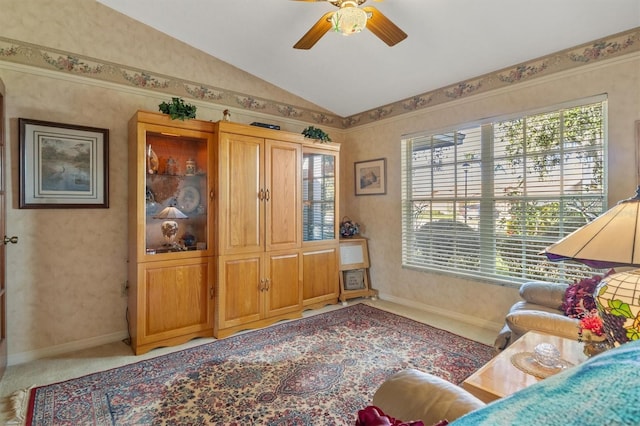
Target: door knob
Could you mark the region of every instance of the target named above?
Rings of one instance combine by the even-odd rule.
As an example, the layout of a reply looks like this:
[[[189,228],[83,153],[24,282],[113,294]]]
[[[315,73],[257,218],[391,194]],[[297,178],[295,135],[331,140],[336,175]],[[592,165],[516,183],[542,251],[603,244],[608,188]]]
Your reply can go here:
[[[5,234],[4,239],[4,241],[3,241],[5,245],[10,244],[8,243],[17,244],[18,242],[18,238],[17,236],[7,237]]]

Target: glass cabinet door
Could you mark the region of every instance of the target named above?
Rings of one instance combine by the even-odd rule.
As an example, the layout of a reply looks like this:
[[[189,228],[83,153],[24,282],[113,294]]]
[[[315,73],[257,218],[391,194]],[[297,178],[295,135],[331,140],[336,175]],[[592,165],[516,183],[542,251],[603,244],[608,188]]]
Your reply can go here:
[[[147,131],[145,152],[146,156],[146,199],[145,234],[146,254],[154,254],[198,250],[206,250],[208,245],[207,214],[208,198],[207,176],[208,160],[207,155],[208,141],[206,137],[191,137]]]
[[[303,154],[303,241],[316,241],[331,240],[336,238],[335,222],[336,208],[336,157],[334,153],[326,153],[308,152]]]

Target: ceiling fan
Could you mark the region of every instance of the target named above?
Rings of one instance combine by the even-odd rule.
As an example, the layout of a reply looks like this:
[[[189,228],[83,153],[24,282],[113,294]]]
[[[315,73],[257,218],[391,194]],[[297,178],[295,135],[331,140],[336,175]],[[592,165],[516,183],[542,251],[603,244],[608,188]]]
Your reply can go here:
[[[339,11],[329,12],[323,15],[293,47],[297,49],[309,49],[315,45],[325,33],[331,30],[347,35],[353,34],[361,31],[366,27],[389,46],[393,46],[406,38],[407,34],[403,31],[377,9],[372,6],[358,7],[368,0],[294,0],[298,1],[313,2],[323,1],[328,2],[339,8]]]

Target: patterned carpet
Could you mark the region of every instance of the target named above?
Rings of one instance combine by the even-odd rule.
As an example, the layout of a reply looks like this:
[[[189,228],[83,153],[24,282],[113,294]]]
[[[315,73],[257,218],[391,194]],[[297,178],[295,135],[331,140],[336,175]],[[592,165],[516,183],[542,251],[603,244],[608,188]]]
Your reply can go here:
[[[373,393],[386,377],[402,369],[411,367],[426,371],[459,384],[494,355],[491,347],[364,304],[357,305],[249,332],[137,363],[59,383],[35,388],[31,391],[27,424],[38,425],[243,425],[354,425],[357,411],[370,403]]]

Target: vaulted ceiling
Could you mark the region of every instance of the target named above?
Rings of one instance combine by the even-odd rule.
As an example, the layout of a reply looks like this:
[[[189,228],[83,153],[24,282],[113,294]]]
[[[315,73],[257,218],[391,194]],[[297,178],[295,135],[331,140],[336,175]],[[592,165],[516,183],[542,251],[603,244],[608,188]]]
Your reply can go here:
[[[338,115],[345,117],[533,59],[640,26],[640,0],[398,0],[368,1],[361,6],[373,6],[409,35],[405,40],[392,47],[388,46],[368,30],[347,37],[330,31],[309,50],[292,49],[294,45],[323,14],[338,9],[327,1],[259,0],[97,0],[101,3],[284,89]]]

